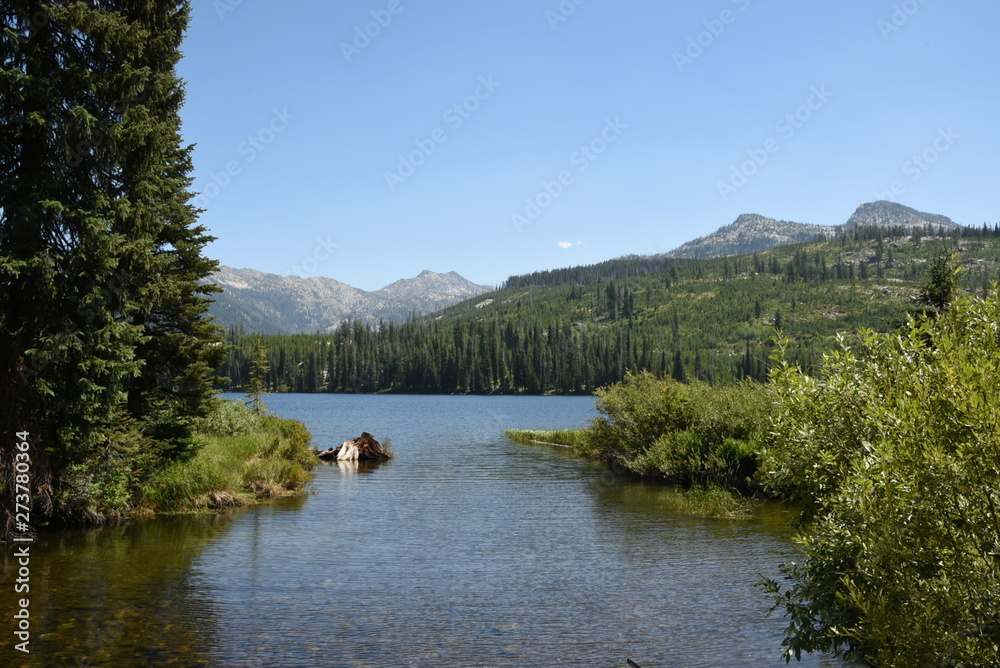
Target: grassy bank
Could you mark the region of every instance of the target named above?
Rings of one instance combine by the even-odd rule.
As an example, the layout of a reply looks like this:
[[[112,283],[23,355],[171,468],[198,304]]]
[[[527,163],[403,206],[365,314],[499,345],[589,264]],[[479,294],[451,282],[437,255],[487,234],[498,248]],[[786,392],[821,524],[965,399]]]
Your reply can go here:
[[[700,487],[682,488],[678,487],[662,497],[660,506],[667,511],[697,517],[716,519],[748,519],[754,517],[761,502],[750,499],[730,490],[717,487]]]
[[[585,446],[587,434],[585,429],[561,430],[520,430],[505,430],[504,435],[514,441],[523,444],[539,444],[554,445],[578,448]]]
[[[158,472],[139,489],[138,508],[141,513],[188,513],[249,505],[255,502],[301,492],[309,479],[309,472],[318,461],[310,450],[311,434],[301,422],[265,415],[258,415],[236,402],[219,400],[216,409],[198,430],[204,444],[191,459],[173,464]]]
[[[196,435],[190,456],[167,463],[144,448],[147,443],[139,433],[113,440],[105,451],[89,460],[69,468],[60,479],[54,526],[100,525],[163,514],[196,513],[249,505],[259,501],[297,493],[304,488],[318,460],[310,450],[311,435],[304,425],[296,421],[256,414],[240,403],[214,398],[208,416],[196,423]]]

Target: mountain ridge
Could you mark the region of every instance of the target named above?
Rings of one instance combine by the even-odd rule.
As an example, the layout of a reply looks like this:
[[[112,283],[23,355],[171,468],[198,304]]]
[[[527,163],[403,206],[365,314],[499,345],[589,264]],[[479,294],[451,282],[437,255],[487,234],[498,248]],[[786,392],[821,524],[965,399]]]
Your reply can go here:
[[[716,232],[692,240],[665,254],[666,257],[693,257],[703,259],[760,252],[784,245],[811,241],[820,235],[833,233],[837,227],[794,222],[774,219],[757,214],[741,214],[733,223],[719,228]]]
[[[898,203],[882,200],[861,204],[843,227],[851,227],[865,225],[875,225],[881,227],[887,227],[900,226],[911,229],[915,226],[931,224],[948,229],[953,229],[960,226],[948,217],[938,214],[925,213]]]
[[[902,227],[911,230],[915,227],[931,225],[951,230],[960,226],[946,216],[922,212],[904,205],[884,200],[861,204],[844,224],[830,226],[773,219],[756,214],[741,214],[734,222],[720,228],[713,233],[687,242],[664,254],[663,257],[706,259],[766,251],[784,245],[807,242],[854,227],[874,225],[885,228]]]
[[[224,265],[208,279],[225,290],[216,297],[209,312],[224,326],[241,326],[248,330],[272,334],[331,332],[344,321],[358,320],[371,324],[380,322],[402,322],[414,316],[432,313],[491,291],[494,287],[475,284],[453,271],[443,274],[425,270],[413,278],[398,280],[373,292],[362,290],[331,278],[315,277],[280,276],[252,269],[238,269]],[[843,225],[820,225],[769,218],[755,213],[746,213],[712,233],[692,240],[667,253],[647,257],[665,263],[736,256],[767,251],[782,246],[833,237],[856,227],[873,225],[906,233],[921,225],[950,230],[961,227],[946,216],[921,212],[901,204],[883,200],[861,204]],[[534,276],[558,273],[583,276],[588,268],[553,270],[507,279],[506,285],[531,284]],[[630,258],[620,258],[590,267],[599,274],[605,269],[617,275]],[[646,273],[651,270],[642,256],[635,256],[635,272]]]
[[[214,296],[210,312],[223,327],[241,327],[249,331],[271,334],[295,334],[333,331],[343,322],[357,319],[372,324],[382,321],[401,322],[413,316],[432,312],[491,290],[493,286],[477,285],[453,271],[445,274],[424,270],[415,278],[401,279],[374,291],[366,291],[328,277],[281,276],[253,269],[222,266],[205,281],[223,287],[223,292]]]

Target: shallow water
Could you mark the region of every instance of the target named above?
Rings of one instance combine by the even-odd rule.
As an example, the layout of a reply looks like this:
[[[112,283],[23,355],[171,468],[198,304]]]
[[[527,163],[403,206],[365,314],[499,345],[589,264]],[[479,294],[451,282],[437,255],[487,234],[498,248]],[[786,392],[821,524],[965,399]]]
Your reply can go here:
[[[768,601],[753,583],[796,555],[786,535],[787,512],[775,505],[753,521],[704,520],[672,514],[661,507],[668,488],[621,478],[580,461],[562,448],[516,445],[501,436],[505,428],[574,428],[593,416],[591,398],[271,395],[266,402],[277,414],[305,421],[322,449],[367,431],[392,443],[397,459],[377,466],[320,465],[306,497],[285,500],[221,517],[153,520],[123,528],[42,536],[32,554],[32,665],[327,666],[545,665],[620,666],[628,656],[643,666],[784,666],[778,652],[785,621],[767,617]],[[13,582],[10,550],[4,563],[4,582]],[[812,656],[799,665],[841,665]]]

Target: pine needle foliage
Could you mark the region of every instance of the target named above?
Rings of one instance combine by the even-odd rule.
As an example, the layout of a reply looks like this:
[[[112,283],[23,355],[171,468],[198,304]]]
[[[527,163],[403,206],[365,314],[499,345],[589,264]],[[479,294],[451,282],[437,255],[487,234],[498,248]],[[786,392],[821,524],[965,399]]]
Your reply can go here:
[[[196,221],[198,211],[191,203],[191,147],[181,144],[179,111],[184,99],[183,83],[175,74],[190,10],[188,2],[140,0],[93,3],[21,0],[4,3],[0,44],[0,232],[0,455],[7,471],[13,432],[29,432],[32,449],[34,495],[37,513],[71,515],[79,500],[72,482],[121,470],[142,477],[164,463],[190,456],[194,452],[193,424],[205,413],[218,366],[226,353],[216,328],[206,316],[213,288],[201,281],[218,266],[202,254],[211,237]],[[3,508],[9,512],[12,488],[7,485]]]

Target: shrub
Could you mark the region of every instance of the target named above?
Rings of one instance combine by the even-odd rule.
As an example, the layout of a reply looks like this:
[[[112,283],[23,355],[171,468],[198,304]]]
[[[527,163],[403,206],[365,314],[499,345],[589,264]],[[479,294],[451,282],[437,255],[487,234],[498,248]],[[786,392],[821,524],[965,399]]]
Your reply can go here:
[[[262,418],[249,407],[240,402],[227,400],[217,396],[212,399],[211,407],[206,417],[201,419],[197,426],[198,431],[204,435],[221,436],[244,434],[260,428]]]
[[[606,416],[593,419],[588,437],[588,445],[594,450],[609,458],[634,458],[652,446],[662,435],[683,429],[691,423],[691,407],[681,384],[657,379],[653,374],[644,371],[637,374],[629,372],[625,381],[597,391],[596,409]]]
[[[727,387],[714,387],[698,382],[687,385],[658,379],[648,372],[629,375],[624,382],[598,391],[597,409],[605,416],[594,419],[588,429],[585,449],[593,455],[612,462],[619,462],[636,473],[661,476],[683,485],[720,486],[748,491],[757,467],[757,455],[767,422],[768,399],[766,387],[749,382]]]
[[[963,666],[1000,665],[1000,364],[1000,299],[996,294],[989,299],[961,298],[935,320],[912,320],[901,332],[886,334],[863,333],[858,343],[826,358],[822,377],[811,377],[780,360],[773,379],[779,403],[774,413],[773,444],[765,451],[763,469],[771,486],[793,494],[806,505],[800,525],[804,564],[785,566],[785,584],[767,580],[765,585],[790,620],[784,643],[788,657],[816,650],[838,653],[882,666]]]

